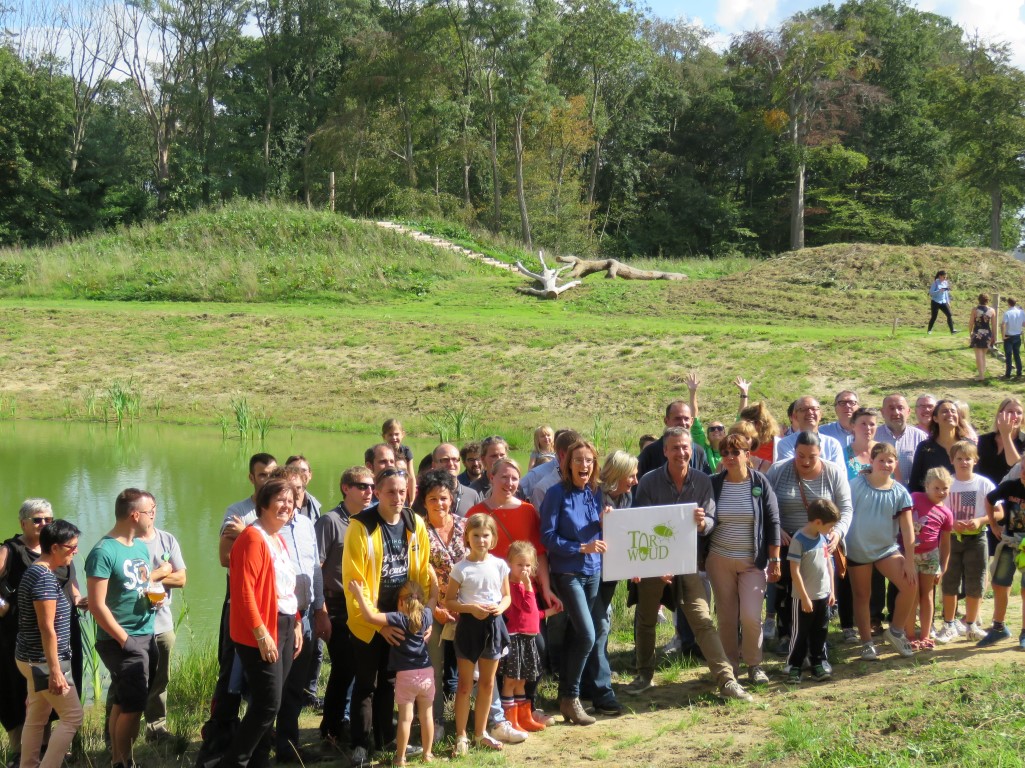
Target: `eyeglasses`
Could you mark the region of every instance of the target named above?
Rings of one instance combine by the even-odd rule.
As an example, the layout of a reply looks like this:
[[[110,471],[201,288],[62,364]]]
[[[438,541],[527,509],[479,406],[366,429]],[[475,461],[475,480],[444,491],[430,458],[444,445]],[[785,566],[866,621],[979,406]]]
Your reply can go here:
[[[61,543],[60,546],[66,550],[71,554],[75,554],[79,551],[79,547],[77,543],[73,544],[65,544]]]
[[[715,432],[724,432],[726,428],[722,425],[712,425],[708,427],[708,433]]]
[[[844,406],[853,407],[859,405],[857,400],[844,399],[846,400],[840,400],[836,401],[835,405],[840,406]]]
[[[360,482],[355,482],[357,483],[352,483],[351,487],[355,488],[361,491],[373,491],[375,487],[374,483]]]
[[[738,457],[747,452],[738,449],[727,449],[720,452],[721,457]]]
[[[797,412],[821,412],[822,408],[819,406],[807,406],[803,407],[796,408]]]
[[[45,525],[53,522],[53,517],[41,517],[35,517],[29,518],[31,522],[37,525]]]

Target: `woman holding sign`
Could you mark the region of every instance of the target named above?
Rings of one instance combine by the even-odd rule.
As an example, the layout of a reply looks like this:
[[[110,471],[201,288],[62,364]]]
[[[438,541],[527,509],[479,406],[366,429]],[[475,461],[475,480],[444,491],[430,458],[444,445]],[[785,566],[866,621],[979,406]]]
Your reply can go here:
[[[761,610],[767,582],[777,582],[781,576],[779,512],[775,495],[765,476],[750,468],[751,452],[748,438],[739,434],[729,434],[720,444],[723,471],[711,478],[716,505],[716,525],[708,537],[701,540],[708,548],[705,564],[714,595],[718,630],[724,650],[738,676],[741,655],[748,669],[751,684],[768,684],[768,677],[761,667],[762,651]],[[738,644],[738,628],[742,631],[743,649]]]
[[[563,481],[551,487],[546,494],[540,508],[542,541],[548,553],[553,587],[562,601],[568,622],[562,658],[559,685],[560,711],[566,721],[579,725],[592,725],[596,720],[585,712],[579,698],[582,677],[591,651],[604,655],[604,638],[600,637],[605,618],[605,608],[599,597],[603,553],[608,549],[602,538],[601,516],[603,508],[602,494],[599,488],[599,458],[596,448],[587,441],[577,441],[568,448],[560,468]],[[610,679],[589,680],[593,698],[609,705],[598,710],[601,714],[620,714],[621,710],[612,692]],[[608,669],[607,659],[601,667]]]

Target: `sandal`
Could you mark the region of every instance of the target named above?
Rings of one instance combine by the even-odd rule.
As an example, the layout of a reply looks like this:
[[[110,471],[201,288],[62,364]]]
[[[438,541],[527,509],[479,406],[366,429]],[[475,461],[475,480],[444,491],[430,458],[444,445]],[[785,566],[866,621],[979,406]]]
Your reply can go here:
[[[912,650],[916,652],[922,650],[922,642],[916,639],[914,640],[909,640],[909,644]]]
[[[469,749],[469,739],[464,735],[457,737],[453,753],[455,757],[467,756]]]
[[[474,743],[476,747],[486,749],[492,751],[500,751],[504,748],[504,744],[493,737],[485,731],[481,736],[474,735]]]

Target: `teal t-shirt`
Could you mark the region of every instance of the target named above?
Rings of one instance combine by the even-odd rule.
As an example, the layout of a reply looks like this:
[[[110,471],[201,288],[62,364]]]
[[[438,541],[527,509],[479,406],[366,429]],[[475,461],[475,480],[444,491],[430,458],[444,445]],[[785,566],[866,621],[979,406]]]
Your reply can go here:
[[[131,636],[152,634],[155,614],[143,590],[148,580],[150,556],[145,542],[135,538],[131,546],[127,546],[106,535],[91,550],[86,561],[86,573],[88,577],[108,579],[108,586],[105,602],[117,623]],[[110,636],[97,626],[97,636],[104,638]]]

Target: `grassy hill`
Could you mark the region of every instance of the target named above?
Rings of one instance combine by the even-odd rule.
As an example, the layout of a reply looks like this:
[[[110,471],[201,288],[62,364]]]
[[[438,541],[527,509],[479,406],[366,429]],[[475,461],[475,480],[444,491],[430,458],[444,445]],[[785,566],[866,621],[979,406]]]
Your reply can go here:
[[[293,206],[242,202],[107,234],[95,235],[50,248],[0,250],[0,295],[10,297],[78,298],[95,300],[256,302],[301,300],[350,302],[424,295],[438,282],[475,268],[456,255],[386,231],[369,223]]]
[[[849,386],[873,403],[889,392],[952,394],[970,402],[983,426],[1004,394],[1022,387],[972,383],[974,365],[965,334],[925,336],[928,283],[936,270],[945,267],[953,280],[956,320],[963,329],[975,293],[982,289],[1003,294],[1022,284],[1024,266],[995,251],[854,245],[809,249],[768,260],[641,260],[637,266],[684,271],[692,279],[675,283],[607,280],[596,274],[556,301],[541,301],[513,291],[524,279],[365,223],[293,207],[244,203],[46,249],[0,251],[0,415],[89,418],[114,381],[133,387],[139,396],[142,418],[214,424],[228,412],[232,396],[246,394],[251,404],[272,417],[274,425],[370,431],[387,416],[400,416],[414,432],[465,436],[498,430],[526,443],[528,431],[542,421],[575,425],[608,446],[632,445],[639,433],[657,430],[665,401],[686,394],[684,375],[696,369],[704,382],[700,394],[703,413],[728,418],[737,406],[731,380],[739,374],[755,381],[753,393],[781,414],[794,394],[811,392],[828,402],[837,389]],[[460,231],[458,238],[509,261],[525,254],[484,236]]]

